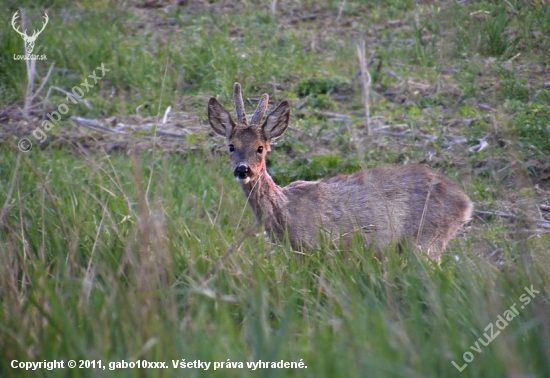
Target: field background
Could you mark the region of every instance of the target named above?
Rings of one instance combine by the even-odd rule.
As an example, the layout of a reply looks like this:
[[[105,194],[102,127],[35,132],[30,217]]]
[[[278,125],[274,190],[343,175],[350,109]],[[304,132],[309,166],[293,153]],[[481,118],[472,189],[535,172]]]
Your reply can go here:
[[[2,0],[0,32],[0,377],[128,376],[417,377],[550,377],[550,31],[550,3],[546,0],[502,0],[229,1],[128,1]],[[360,244],[344,252],[324,247],[308,255],[265,240],[231,172],[223,138],[215,137],[207,123],[206,101],[213,95],[230,110],[232,90],[235,81],[242,83],[249,115],[263,92],[271,95],[270,109],[285,98],[292,106],[291,127],[271,152],[267,168],[281,186],[297,179],[310,179],[382,165],[425,164],[459,183],[475,204],[475,216],[451,243],[440,267],[409,249],[400,255],[389,250],[382,262]],[[26,371],[9,367],[12,360],[23,361],[100,359],[104,362],[141,359],[166,362],[171,369]],[[205,361],[303,361],[308,369],[223,370],[172,369],[172,360]],[[46,10],[50,21],[36,42],[34,53],[48,56],[33,66],[12,57],[25,52],[22,38],[9,26],[16,9],[28,30],[37,29]],[[469,348],[514,302],[520,312],[491,344],[476,352]],[[369,95],[371,135],[367,133],[360,67],[356,46],[364,39],[371,80]],[[66,93],[77,87],[103,63],[109,70],[77,103],[67,102]],[[70,111],[39,140],[32,134],[61,103]],[[531,286],[540,293],[521,309],[519,297]],[[450,362],[464,365],[463,354],[469,350],[474,358],[461,373]],[[19,139],[26,138],[33,144],[29,152],[18,150]]]

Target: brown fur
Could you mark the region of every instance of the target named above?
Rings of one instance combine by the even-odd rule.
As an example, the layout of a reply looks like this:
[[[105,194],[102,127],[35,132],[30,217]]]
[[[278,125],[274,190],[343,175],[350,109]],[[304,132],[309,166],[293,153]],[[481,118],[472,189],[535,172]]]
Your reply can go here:
[[[463,223],[470,219],[473,206],[469,199],[454,182],[424,166],[380,167],[316,181],[296,181],[285,187],[278,187],[266,171],[265,156],[269,150],[271,140],[282,135],[288,126],[289,108],[288,103],[283,102],[268,116],[262,125],[257,113],[252,118],[257,120],[249,126],[242,123],[237,125],[226,110],[213,97],[209,103],[209,120],[214,131],[227,137],[228,145],[235,146],[231,155],[233,170],[242,163],[250,167],[249,181],[240,183],[257,219],[276,242],[282,240],[286,232],[293,248],[315,247],[321,238],[330,240],[335,244],[349,244],[355,235],[359,235],[367,245],[374,244],[378,250],[383,251],[391,244],[407,240],[418,246],[432,257],[438,257]],[[240,95],[240,86],[235,84],[235,93]],[[262,145],[263,153],[257,152]]]

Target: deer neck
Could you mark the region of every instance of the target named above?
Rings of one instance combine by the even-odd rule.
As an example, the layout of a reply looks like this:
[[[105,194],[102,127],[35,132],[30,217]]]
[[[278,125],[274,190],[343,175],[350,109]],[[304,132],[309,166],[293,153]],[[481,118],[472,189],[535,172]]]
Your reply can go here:
[[[264,225],[267,231],[274,234],[280,239],[282,239],[286,222],[285,221],[286,217],[283,210],[283,203],[286,202],[286,197],[283,193],[281,188],[275,183],[264,167],[256,179],[250,181],[246,184],[241,184],[242,189],[247,198],[247,201],[250,205],[258,222]]]

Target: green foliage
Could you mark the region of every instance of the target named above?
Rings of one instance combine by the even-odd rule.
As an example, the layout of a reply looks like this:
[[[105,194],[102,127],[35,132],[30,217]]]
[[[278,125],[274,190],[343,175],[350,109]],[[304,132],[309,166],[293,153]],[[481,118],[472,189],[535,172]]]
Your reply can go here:
[[[550,108],[547,101],[541,100],[528,104],[510,101],[509,106],[514,115],[513,125],[519,137],[520,142],[523,148],[528,149],[534,149],[537,154],[544,158],[550,155]],[[545,96],[540,97],[548,99],[549,95],[548,90]]]
[[[515,47],[516,47],[520,39],[519,37],[511,38],[507,33],[507,29],[511,21],[505,7],[503,7],[495,11],[496,15],[486,18],[482,29],[486,39],[486,50],[489,55],[496,57],[501,57],[505,58],[513,55]]]
[[[333,92],[345,84],[341,80],[330,79],[319,75],[319,76],[307,79],[302,80],[296,84],[294,90],[297,95],[303,97],[313,95],[311,96],[315,96],[329,94]]]
[[[314,109],[325,110],[335,110],[337,104],[332,100],[330,96],[325,94],[316,95],[308,97],[304,103],[308,106]]]
[[[546,36],[550,35],[550,4],[547,2],[543,3],[540,3],[532,12],[533,19],[535,24],[534,28],[539,31]]]
[[[498,226],[487,232],[507,251],[502,258],[506,268],[499,271],[489,262],[464,252],[456,241],[440,268],[408,247],[399,254],[389,250],[383,263],[360,244],[345,251],[333,251],[326,246],[310,255],[300,257],[283,246],[270,245],[261,237],[250,237],[219,267],[216,263],[254,221],[239,188],[219,158],[214,163],[202,154],[166,157],[147,153],[129,162],[127,156],[76,157],[60,151],[33,151],[22,158],[16,174],[17,157],[3,146],[0,173],[0,203],[6,203],[9,187],[15,187],[0,235],[0,340],[2,376],[34,377],[36,372],[10,368],[11,360],[25,361],[99,359],[105,364],[123,360],[165,361],[170,367],[164,374],[175,374],[171,360],[236,361],[303,361],[308,370],[262,370],[272,376],[348,377],[363,374],[386,377],[407,376],[411,371],[422,376],[459,376],[451,360],[463,365],[462,355],[484,333],[484,328],[518,300],[528,286],[540,291],[493,343],[481,350],[460,376],[481,376],[489,370],[504,374],[511,369],[546,375],[550,368],[542,343],[546,340],[541,328],[546,320],[550,261],[542,240],[524,244],[503,242]],[[313,175],[340,169],[346,163],[339,156],[319,156],[312,159]],[[257,376],[257,372],[246,369],[212,371],[186,370],[190,376]],[[122,370],[124,376],[157,376],[159,370]],[[201,285],[207,273],[217,265],[213,278]],[[62,377],[72,370],[63,369],[51,373]],[[78,372],[92,376],[98,371],[87,369]],[[509,351],[518,360],[508,361]]]
[[[500,72],[501,72],[502,84],[502,95],[504,99],[511,100],[515,100],[523,102],[527,102],[529,99],[529,90],[525,85],[525,81],[518,77],[514,71],[503,68]]]
[[[286,165],[273,167],[273,173],[277,181],[284,185],[296,180],[316,180],[324,177],[333,176],[339,174],[350,174],[362,168],[357,158],[346,159],[337,155],[312,155],[311,160],[301,159],[293,159],[291,163]]]
[[[418,106],[421,108],[432,108],[442,104],[442,103],[441,99],[434,97],[420,97],[418,101]]]

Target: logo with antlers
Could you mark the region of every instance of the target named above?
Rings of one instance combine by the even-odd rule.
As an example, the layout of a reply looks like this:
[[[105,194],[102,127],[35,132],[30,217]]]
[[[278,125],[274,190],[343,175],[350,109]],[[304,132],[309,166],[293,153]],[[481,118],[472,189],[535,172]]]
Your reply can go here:
[[[26,50],[26,54],[28,55],[32,54],[34,48],[34,44],[37,38],[47,25],[49,19],[46,13],[43,17],[46,20],[43,24],[42,29],[38,31],[34,30],[33,34],[30,36],[26,35],[26,30],[22,33],[16,25],[16,21],[19,16],[19,11],[16,11],[12,18],[11,24],[13,28],[17,33],[21,35],[25,42]]]

